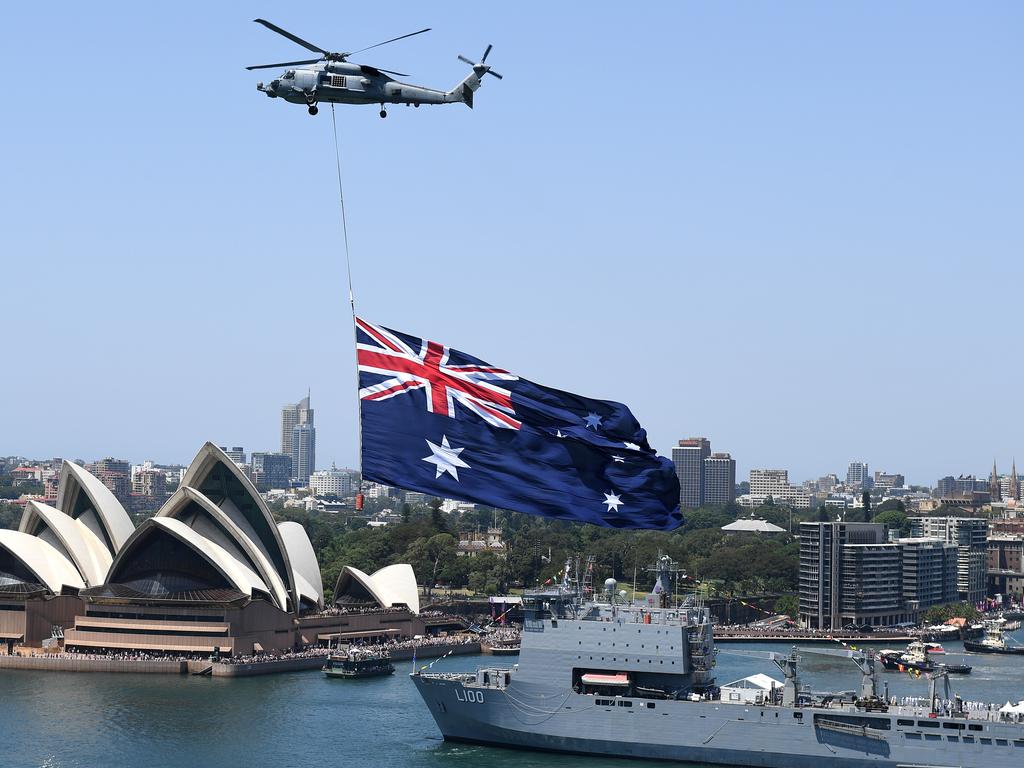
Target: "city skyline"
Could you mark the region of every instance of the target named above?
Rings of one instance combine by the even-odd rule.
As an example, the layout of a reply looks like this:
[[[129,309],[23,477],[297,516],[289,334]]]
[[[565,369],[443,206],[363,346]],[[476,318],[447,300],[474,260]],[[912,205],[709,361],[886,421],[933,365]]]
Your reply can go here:
[[[480,15],[399,1],[384,18],[374,9],[291,9],[277,22],[340,50],[395,35],[396,18],[435,31],[381,50],[380,65],[415,73],[417,81],[449,87],[466,74],[455,56],[495,44],[490,60],[506,77],[481,88],[474,108],[396,109],[383,121],[373,108],[338,108],[357,305],[366,318],[481,354],[494,364],[569,391],[627,403],[664,457],[681,436],[703,434],[731,451],[740,479],[757,467],[787,468],[794,481],[842,470],[856,457],[922,485],[948,473],[985,475],[993,454],[1009,466],[1021,424],[1014,407],[1022,363],[1004,337],[1017,318],[1013,287],[1024,277],[1020,227],[1024,104],[1013,98],[1024,57],[1018,38],[1024,7],[1004,2],[977,9],[914,3],[891,7],[776,5],[769,7],[647,6],[625,15],[614,6],[543,8],[544,24],[517,6]],[[264,98],[243,66],[296,53],[233,7],[126,7],[109,19],[72,5],[56,15],[23,3],[9,10],[11,28],[46,28],[49,42],[87,72],[115,72],[125,93],[150,93],[152,73],[123,62],[178,59],[182,40],[196,41],[187,60],[176,62],[174,98],[100,99],[85,80],[11,114],[0,130],[10,155],[0,206],[14,223],[0,231],[8,318],[17,319],[22,364],[0,384],[2,452],[186,460],[197,441],[271,450],[275,442],[258,415],[312,387],[317,395],[320,464],[356,465],[356,401],[329,109],[314,119]],[[579,88],[547,88],[551,60],[587,61]],[[301,331],[261,319],[300,284]],[[39,57],[29,36],[12,36],[5,52],[13,62]],[[49,371],[40,349],[58,344],[65,376]],[[666,97],[640,72],[670,75],[677,87]],[[488,202],[465,217],[466,190],[477,190]],[[643,355],[657,340],[666,354]]]

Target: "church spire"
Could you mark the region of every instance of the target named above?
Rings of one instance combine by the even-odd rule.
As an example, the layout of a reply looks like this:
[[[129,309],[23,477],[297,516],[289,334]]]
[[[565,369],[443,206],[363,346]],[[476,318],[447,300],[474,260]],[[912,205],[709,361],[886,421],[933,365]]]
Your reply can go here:
[[[1015,500],[1019,500],[1020,493],[1018,477],[1014,457],[1009,483],[1008,496]]]
[[[998,472],[995,459],[994,458],[992,472],[990,478],[990,500],[993,502],[1001,500],[1001,492]]]

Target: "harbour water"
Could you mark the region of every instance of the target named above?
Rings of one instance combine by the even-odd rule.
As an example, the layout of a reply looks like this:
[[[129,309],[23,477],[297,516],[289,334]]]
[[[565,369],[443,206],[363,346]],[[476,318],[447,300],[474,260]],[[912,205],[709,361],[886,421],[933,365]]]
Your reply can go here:
[[[360,766],[368,768],[582,768],[637,768],[641,762],[529,753],[444,743],[407,675],[412,662],[398,662],[395,676],[360,680],[330,680],[318,671],[239,679],[152,675],[0,671],[0,721],[3,725],[1,768],[135,768],[204,768],[208,766]],[[962,654],[962,643],[945,643],[950,664],[962,660],[974,666],[972,675],[952,678],[953,691],[970,701],[1016,702],[1024,698],[1024,664],[1019,657]],[[851,661],[807,654],[803,658],[801,678],[815,689],[853,690],[858,686],[859,673]],[[789,651],[787,644],[721,645],[716,677],[721,684],[759,671],[781,678],[772,663],[742,654],[751,650]],[[881,673],[893,696],[927,696],[927,681],[896,673]],[[452,657],[435,663],[433,670],[464,671],[482,664],[514,664],[517,657]],[[1017,632],[1017,640],[1024,643],[1024,632]]]

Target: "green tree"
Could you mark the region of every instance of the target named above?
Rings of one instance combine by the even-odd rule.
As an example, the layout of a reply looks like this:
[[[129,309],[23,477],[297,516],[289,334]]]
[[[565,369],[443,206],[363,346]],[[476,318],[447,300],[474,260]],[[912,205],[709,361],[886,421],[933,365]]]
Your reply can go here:
[[[775,602],[774,607],[775,613],[787,615],[791,618],[796,619],[799,613],[799,602],[797,597],[792,594],[781,595]]]
[[[897,509],[888,509],[890,510],[880,512],[873,517],[871,522],[877,523],[885,525],[887,529],[895,529],[899,530],[901,536],[907,536],[910,532],[910,521],[907,515],[903,512]]]

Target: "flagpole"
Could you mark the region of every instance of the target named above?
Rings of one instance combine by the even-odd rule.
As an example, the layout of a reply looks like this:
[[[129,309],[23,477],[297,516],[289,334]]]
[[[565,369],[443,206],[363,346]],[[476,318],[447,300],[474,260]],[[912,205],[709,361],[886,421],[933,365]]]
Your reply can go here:
[[[338,131],[335,112],[335,105],[331,102],[331,110],[338,185],[340,204],[340,209],[346,268],[348,292],[352,323],[353,339],[353,350],[356,356],[355,377],[357,400],[357,459],[359,472],[357,484],[357,507],[361,507],[361,501],[363,485],[362,458],[362,430],[361,407],[359,396],[359,382],[356,311],[352,277],[351,263],[346,211],[343,188]]]

